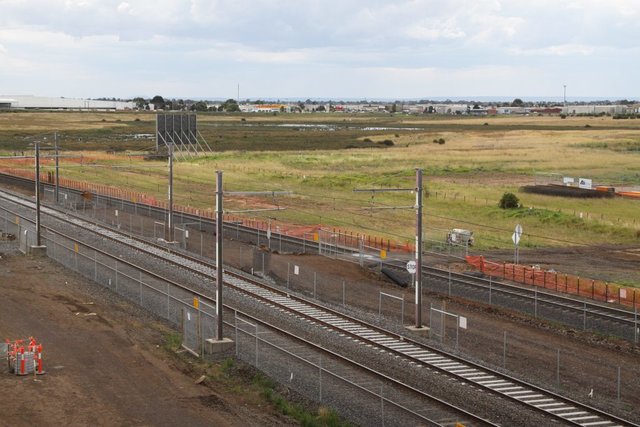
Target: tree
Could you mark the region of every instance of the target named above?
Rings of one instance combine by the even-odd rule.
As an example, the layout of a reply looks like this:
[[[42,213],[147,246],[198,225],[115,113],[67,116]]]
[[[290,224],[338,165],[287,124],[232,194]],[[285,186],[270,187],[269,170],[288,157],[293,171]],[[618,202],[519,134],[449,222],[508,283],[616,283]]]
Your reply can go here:
[[[199,101],[191,105],[190,109],[193,111],[207,111],[208,109],[207,103],[203,101]]]
[[[238,104],[236,100],[230,98],[225,101],[221,106],[224,111],[229,112],[236,112],[240,111],[239,105]]]
[[[144,98],[140,97],[137,97],[132,100],[132,102],[134,102],[136,106],[136,108],[141,109],[145,109],[145,108],[148,104]]]
[[[165,101],[163,97],[159,95],[155,95],[151,100],[150,103],[154,105],[156,109],[164,109],[165,105]]]
[[[501,198],[499,202],[499,207],[502,209],[515,209],[519,207],[520,207],[520,202],[518,198],[515,194],[509,192],[505,192]]]
[[[511,104],[512,107],[521,107],[525,104],[524,103],[521,98],[517,98],[513,100]]]

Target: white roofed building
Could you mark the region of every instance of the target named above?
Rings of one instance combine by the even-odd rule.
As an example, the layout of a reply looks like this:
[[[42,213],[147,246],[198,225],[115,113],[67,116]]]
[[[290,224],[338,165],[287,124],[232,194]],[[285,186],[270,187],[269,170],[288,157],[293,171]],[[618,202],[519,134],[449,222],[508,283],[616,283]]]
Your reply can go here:
[[[62,98],[16,95],[6,96],[0,95],[0,108],[23,109],[71,110],[130,110],[136,107],[135,102],[125,101],[98,100],[75,98]]]

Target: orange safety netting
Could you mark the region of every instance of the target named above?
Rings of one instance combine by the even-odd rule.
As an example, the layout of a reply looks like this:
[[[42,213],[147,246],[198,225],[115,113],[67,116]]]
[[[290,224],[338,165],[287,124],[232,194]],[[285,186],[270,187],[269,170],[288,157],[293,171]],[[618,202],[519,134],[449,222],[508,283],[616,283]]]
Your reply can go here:
[[[94,194],[103,195],[138,203],[166,209],[168,208],[168,201],[158,200],[154,197],[146,194],[107,185],[92,183],[65,178],[59,178],[60,186]],[[337,239],[335,243],[356,248],[361,240],[366,246],[390,252],[404,252],[411,253],[414,248],[412,244],[396,242],[367,234],[355,233],[351,231],[333,228],[332,233],[336,233]],[[300,225],[271,221],[271,231],[279,229],[278,233],[316,241],[317,232],[323,227],[319,225]],[[224,214],[224,222],[233,222],[249,228],[265,231],[269,228],[269,222],[244,217]],[[211,219],[215,219],[215,212],[211,209],[202,209],[174,204],[172,208],[176,211]],[[35,180],[35,172],[30,170],[0,167],[0,173]],[[40,174],[41,182],[55,184],[55,175],[51,172]]]
[[[482,256],[466,256],[467,263],[487,275],[494,277],[498,277],[524,284],[537,286],[583,297],[610,303],[616,303],[627,306],[640,308],[640,292],[636,289],[621,286],[603,281],[583,278],[577,276],[558,273],[554,271],[548,271],[535,267],[503,262],[503,263],[488,261]]]

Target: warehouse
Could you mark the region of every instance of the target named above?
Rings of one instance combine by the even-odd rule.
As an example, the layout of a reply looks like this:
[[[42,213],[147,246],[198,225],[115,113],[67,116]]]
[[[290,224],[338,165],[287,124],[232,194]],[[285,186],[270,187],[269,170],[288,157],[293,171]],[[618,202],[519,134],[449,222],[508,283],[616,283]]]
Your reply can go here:
[[[13,95],[9,96],[5,95],[0,95],[0,108],[21,109],[35,109],[58,110],[101,110],[105,111],[128,110],[135,108],[135,103],[127,101],[95,100],[91,99],[42,97],[38,96],[33,96]]]

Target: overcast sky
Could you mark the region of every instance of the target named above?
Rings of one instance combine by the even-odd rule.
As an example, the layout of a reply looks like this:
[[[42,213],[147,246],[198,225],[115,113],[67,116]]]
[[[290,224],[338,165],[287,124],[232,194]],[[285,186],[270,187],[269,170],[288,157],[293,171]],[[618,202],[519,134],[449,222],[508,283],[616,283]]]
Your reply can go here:
[[[240,84],[240,98],[354,98],[358,99],[498,96],[505,97],[562,98],[565,83],[568,97],[640,98],[640,0],[217,0],[0,0],[0,93],[74,97],[125,97],[142,96],[235,98]]]

